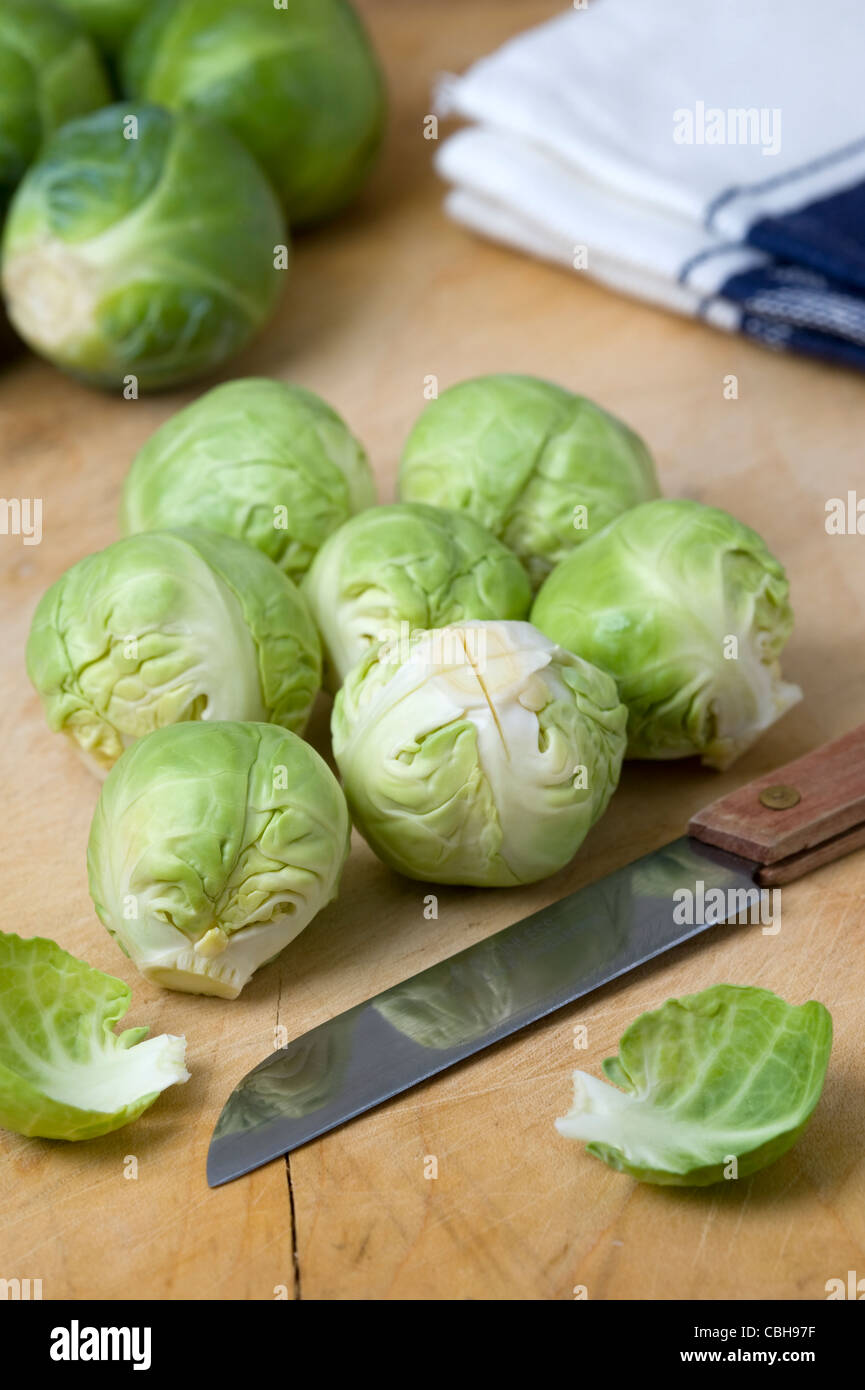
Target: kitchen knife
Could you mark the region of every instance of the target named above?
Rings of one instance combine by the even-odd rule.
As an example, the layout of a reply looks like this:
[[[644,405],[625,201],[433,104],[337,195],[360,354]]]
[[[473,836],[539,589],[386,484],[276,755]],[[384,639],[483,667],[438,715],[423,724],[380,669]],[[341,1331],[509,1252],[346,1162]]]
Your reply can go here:
[[[296,1148],[499,1041],[713,925],[739,920],[750,907],[758,918],[772,908],[767,890],[865,845],[865,730],[864,726],[713,803],[691,819],[687,835],[623,867],[318,1026],[267,1058],[238,1084],[225,1105],[212,1138],[206,1167],[209,1185],[218,1186]]]

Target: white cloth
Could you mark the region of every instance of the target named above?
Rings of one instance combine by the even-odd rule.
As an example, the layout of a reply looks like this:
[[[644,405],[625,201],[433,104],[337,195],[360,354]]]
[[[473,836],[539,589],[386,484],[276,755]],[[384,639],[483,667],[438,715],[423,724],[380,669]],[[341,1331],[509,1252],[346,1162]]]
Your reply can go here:
[[[539,256],[573,266],[585,247],[585,272],[607,284],[687,314],[701,312],[724,327],[738,327],[743,310],[717,297],[729,276],[771,265],[773,257],[744,244],[750,228],[762,218],[783,215],[865,180],[861,0],[722,0],[588,0],[588,9],[573,9],[510,42],[461,76],[442,79],[435,99],[441,115],[458,115],[473,123],[444,141],[436,165],[453,188],[445,205],[452,216],[475,230]],[[796,296],[812,294],[806,278],[784,293],[796,312]]]

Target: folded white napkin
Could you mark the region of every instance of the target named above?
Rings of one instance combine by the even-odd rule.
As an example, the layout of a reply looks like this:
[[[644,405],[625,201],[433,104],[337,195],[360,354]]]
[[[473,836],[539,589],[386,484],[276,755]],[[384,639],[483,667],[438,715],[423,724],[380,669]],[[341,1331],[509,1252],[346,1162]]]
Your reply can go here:
[[[865,306],[856,288],[865,285],[865,253],[860,216],[865,214],[865,119],[861,99],[860,10],[856,0],[824,0],[817,11],[809,0],[658,0],[650,6],[627,0],[589,0],[587,9],[575,9],[514,40],[458,78],[444,78],[437,92],[437,109],[475,123],[444,141],[436,160],[440,172],[454,187],[446,202],[450,214],[481,233],[588,273],[613,287],[773,342],[849,358],[849,345],[865,345]],[[838,353],[821,341],[826,336],[844,339]]]

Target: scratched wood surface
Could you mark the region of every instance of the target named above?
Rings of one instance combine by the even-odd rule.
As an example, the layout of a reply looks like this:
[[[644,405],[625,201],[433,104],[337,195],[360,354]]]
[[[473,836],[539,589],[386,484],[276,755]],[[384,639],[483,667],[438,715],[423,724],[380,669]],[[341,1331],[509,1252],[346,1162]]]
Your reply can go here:
[[[99,925],[88,898],[83,857],[97,787],[60,739],[48,734],[22,668],[22,649],[37,596],[72,562],[115,538],[118,488],[134,451],[158,423],[195,393],[128,402],[97,396],[30,358],[0,376],[0,493],[44,498],[44,539],[39,547],[0,537],[4,576],[0,702],[3,811],[1,929],[49,936],[134,987],[129,1023],[188,1035],[192,1081],[169,1091],[139,1123],[95,1143],[63,1146],[0,1133],[0,1278],[42,1278],[44,1298],[570,1299],[581,1286],[590,1298],[823,1298],[826,1280],[865,1269],[864,1053],[862,1047],[864,853],[784,889],[781,932],[722,930],[621,981],[475,1061],[235,1184],[209,1192],[203,1170],[211,1130],[231,1086],[272,1048],[278,1024],[292,1036],[678,834],[696,808],[865,719],[865,538],[825,534],[824,501],[864,485],[865,384],[860,377],[781,357],[605,293],[586,282],[478,242],[445,222],[421,127],[433,73],[461,66],[559,7],[539,0],[367,0],[363,6],[389,69],[394,107],[386,159],[361,205],[337,225],[301,242],[281,317],[232,371],[293,378],[329,397],[368,444],[387,501],[402,442],[422,403],[423,377],[436,373],[442,385],[489,369],[535,372],[587,393],[629,420],[651,443],[665,490],[725,506],[760,530],[789,567],[798,622],[785,665],[807,699],[723,777],[692,766],[629,765],[612,807],[569,870],[529,890],[441,892],[438,921],[424,919],[421,886],[394,877],[356,842],[338,901],[233,1003],[161,992],[139,978]],[[826,1090],[811,1127],[792,1153],[756,1178],[703,1191],[653,1190],[614,1173],[556,1134],[552,1121],[568,1107],[573,1066],[596,1071],[628,1022],[644,1009],[720,980],[768,986],[795,1003],[817,996],[833,1011],[837,1036]],[[310,735],[322,747],[328,710],[322,701]],[[722,380],[737,375],[739,399],[724,400]],[[587,1049],[574,1051],[575,1025],[587,1024]]]

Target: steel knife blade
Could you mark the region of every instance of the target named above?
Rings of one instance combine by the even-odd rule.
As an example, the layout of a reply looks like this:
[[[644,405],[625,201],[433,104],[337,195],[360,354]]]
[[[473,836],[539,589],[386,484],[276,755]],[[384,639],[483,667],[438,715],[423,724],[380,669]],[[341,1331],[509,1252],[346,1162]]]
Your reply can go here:
[[[684,836],[584,887],[316,1027],[267,1058],[238,1084],[221,1113],[206,1160],[209,1185],[219,1186],[289,1152],[518,1031],[730,916],[730,910],[704,914],[711,920],[676,922],[676,890],[705,895],[709,886],[722,890],[732,908],[741,892],[756,894],[754,862]]]

